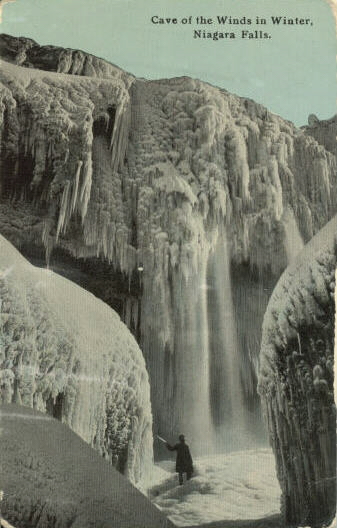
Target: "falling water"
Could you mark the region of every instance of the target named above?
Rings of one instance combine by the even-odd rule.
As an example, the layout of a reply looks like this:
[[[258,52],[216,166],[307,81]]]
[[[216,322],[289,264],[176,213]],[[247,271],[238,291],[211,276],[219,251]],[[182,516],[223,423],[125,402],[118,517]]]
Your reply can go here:
[[[290,264],[301,250],[304,248],[304,243],[299,230],[298,227],[293,210],[288,206],[283,215],[283,223],[285,234],[285,242],[284,240],[286,254],[287,258],[287,263]]]
[[[201,265],[198,273],[183,281],[178,274],[173,282],[176,286],[175,297],[174,321],[175,337],[174,347],[175,355],[175,406],[177,410],[176,425],[183,428],[192,439],[200,439],[199,451],[204,452],[214,448],[221,451],[251,447],[252,443],[260,440],[255,436],[251,422],[256,416],[250,418],[245,387],[248,365],[244,362],[248,361],[238,342],[237,327],[232,295],[231,266],[230,249],[227,232],[225,228],[219,230],[217,241]],[[290,263],[302,249],[303,243],[292,208],[287,208],[282,219],[284,230],[284,249],[287,262]]]
[[[213,450],[213,429],[210,406],[209,347],[209,333],[208,329],[206,275],[207,264],[206,260],[200,264],[199,272],[185,280],[176,280],[176,284],[180,284],[180,291],[176,293],[177,303],[175,313],[176,317],[175,324],[176,378],[177,382],[176,391],[177,422],[191,439],[193,438],[193,451],[205,454]]]
[[[208,311],[210,359],[211,405],[213,419],[220,448],[230,448],[242,441],[245,436],[245,409],[241,378],[241,360],[239,355],[232,297],[230,269],[230,256],[227,235],[224,229],[219,235],[217,244],[209,260],[208,269]]]

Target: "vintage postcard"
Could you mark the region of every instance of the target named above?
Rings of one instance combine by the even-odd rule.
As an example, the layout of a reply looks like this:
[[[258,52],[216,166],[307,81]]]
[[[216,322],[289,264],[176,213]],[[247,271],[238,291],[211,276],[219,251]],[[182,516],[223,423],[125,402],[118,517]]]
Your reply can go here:
[[[175,526],[233,528],[334,528],[336,509],[336,415],[334,389],[335,276],[337,256],[336,2],[321,0],[73,0],[0,0],[1,25],[0,52],[0,485],[1,527],[23,528],[155,528]]]

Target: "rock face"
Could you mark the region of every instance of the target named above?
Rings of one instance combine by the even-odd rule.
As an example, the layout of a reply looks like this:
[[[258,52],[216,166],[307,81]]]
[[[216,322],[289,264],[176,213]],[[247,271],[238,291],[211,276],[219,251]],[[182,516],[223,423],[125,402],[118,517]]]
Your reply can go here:
[[[337,258],[337,218],[335,217],[306,247],[294,263],[285,271],[272,294],[264,320],[261,353],[261,363],[259,379],[259,390],[263,401],[269,429],[271,443],[276,457],[278,476],[282,491],[282,508],[286,525],[311,527],[326,525],[333,519],[336,511],[336,415],[333,390],[335,289],[335,274]]]
[[[135,483],[150,467],[152,460],[152,420],[148,377],[141,351],[132,335],[111,308],[80,287],[49,270],[34,267],[25,260],[14,247],[0,235],[0,379],[2,402],[14,402],[49,414],[65,423]]]
[[[121,79],[129,85],[134,77],[116,66],[102,59],[85,52],[78,50],[66,49],[55,46],[39,46],[34,40],[23,37],[13,37],[9,35],[3,34],[0,37],[0,48],[1,56],[7,61],[16,65],[48,71],[63,73],[68,73],[74,75],[107,78],[115,77]]]
[[[1,105],[2,125],[0,231],[31,260],[43,258],[42,248],[51,266],[55,266],[114,307],[135,335],[143,351],[150,376],[155,430],[166,436],[182,431],[197,440],[201,430],[209,432],[203,440],[208,446],[214,434],[222,437],[231,429],[239,432],[235,444],[250,433],[259,406],[256,395],[256,370],[262,320],[267,301],[280,274],[305,243],[336,213],[336,157],[321,142],[250,100],[241,98],[202,82],[188,78],[154,81],[138,80],[119,69],[82,52],[39,46],[31,41],[4,36],[3,49]]]
[[[0,489],[4,491],[1,506],[1,514],[17,528],[26,528],[31,525],[37,528],[112,528],[168,528],[173,526],[158,509],[154,506],[120,474],[108,464],[65,425],[39,412],[18,405],[1,405],[0,410],[2,433],[0,437]]]
[[[303,128],[306,134],[313,137],[329,151],[336,155],[337,149],[336,133],[337,123],[337,116],[335,116],[328,120],[316,121],[312,122],[309,126]]]

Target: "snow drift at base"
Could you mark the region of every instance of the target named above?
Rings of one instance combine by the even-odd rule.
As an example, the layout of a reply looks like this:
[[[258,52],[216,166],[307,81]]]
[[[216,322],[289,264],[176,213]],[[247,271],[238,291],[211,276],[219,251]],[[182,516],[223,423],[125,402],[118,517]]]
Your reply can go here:
[[[170,528],[171,524],[128,480],[119,473],[65,425],[47,415],[22,406],[10,404],[0,406],[0,419],[2,430],[0,437],[0,490],[4,490],[1,505],[1,514],[17,528],[118,528]]]
[[[195,459],[195,474],[192,479],[182,486],[178,485],[177,476],[174,472],[174,463],[170,461],[161,462],[157,468],[157,482],[151,486],[148,492],[151,499],[177,526],[189,526],[209,523],[213,521],[224,520],[240,521],[269,517],[280,513],[280,488],[276,477],[274,456],[268,448],[235,452],[225,455],[215,455]]]

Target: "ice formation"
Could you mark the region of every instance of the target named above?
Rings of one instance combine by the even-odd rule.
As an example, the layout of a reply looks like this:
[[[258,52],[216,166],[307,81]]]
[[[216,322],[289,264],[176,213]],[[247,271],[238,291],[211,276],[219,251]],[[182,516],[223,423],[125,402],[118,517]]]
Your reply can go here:
[[[65,425],[54,419],[26,407],[11,404],[1,406],[0,413],[2,432],[0,436],[0,489],[4,491],[1,503],[1,512],[4,518],[16,528],[24,528],[31,526],[38,528],[166,528],[173,526],[170,521],[121,475]]]
[[[324,121],[320,121],[313,123],[307,127],[303,127],[304,132],[313,137],[322,145],[328,150],[336,155],[337,149],[337,144],[335,134],[337,123],[337,115],[332,118]]]
[[[141,80],[84,52],[39,46],[31,40],[3,36],[3,49],[1,105],[2,129],[0,231],[31,259],[44,247],[48,262],[75,270],[78,282],[116,308],[137,338],[145,357],[150,377],[155,430],[170,437],[182,431],[207,446],[215,432],[241,428],[239,438],[251,435],[260,408],[256,394],[256,371],[263,314],[272,289],[282,271],[301,248],[336,212],[336,155],[325,142],[332,131],[319,135],[308,127],[301,130],[252,101],[189,78],[154,81]],[[214,339],[214,328],[223,332],[218,340]]]
[[[312,240],[282,275],[272,295],[264,318],[261,351],[261,362],[258,387],[262,398],[269,429],[271,443],[276,457],[278,476],[282,491],[282,508],[285,524],[295,526],[325,526],[333,519],[336,512],[336,415],[334,399],[334,362],[335,274],[337,259],[336,237],[337,233],[337,217],[334,217]]]
[[[0,381],[3,403],[13,402],[50,414],[65,423],[82,438],[99,452],[133,482],[137,482],[149,468],[152,462],[152,421],[149,383],[143,356],[133,336],[111,308],[88,292],[52,271],[34,267],[23,258],[15,248],[0,235]]]

